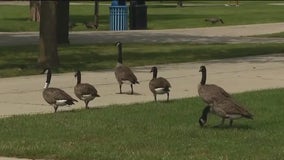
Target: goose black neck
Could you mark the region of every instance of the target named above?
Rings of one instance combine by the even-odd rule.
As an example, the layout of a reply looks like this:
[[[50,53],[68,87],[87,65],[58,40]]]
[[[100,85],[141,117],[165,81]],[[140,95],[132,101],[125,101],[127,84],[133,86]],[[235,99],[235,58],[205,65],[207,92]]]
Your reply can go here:
[[[80,84],[81,82],[81,72],[79,71],[78,70],[76,74],[77,80],[77,84]]]
[[[117,59],[118,63],[121,63],[122,65],[122,44],[118,44],[117,48],[118,46],[118,61]]]
[[[207,106],[203,109],[202,114],[200,118],[204,120],[206,123],[207,119],[207,116],[210,111],[210,106]]]
[[[206,70],[203,70],[202,72],[202,76],[200,84],[203,85],[207,84],[206,83]]]
[[[153,79],[156,79],[157,78],[157,74],[158,72],[156,68],[152,70],[153,74]]]
[[[50,84],[52,74],[50,69],[47,69],[47,74],[46,83]]]

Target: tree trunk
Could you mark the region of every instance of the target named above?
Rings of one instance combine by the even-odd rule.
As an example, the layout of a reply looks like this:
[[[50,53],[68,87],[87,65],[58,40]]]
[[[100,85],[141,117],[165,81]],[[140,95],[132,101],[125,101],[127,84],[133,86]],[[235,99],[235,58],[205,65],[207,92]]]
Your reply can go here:
[[[95,24],[97,27],[98,29],[99,25],[99,0],[95,0],[94,14],[94,20]]]
[[[40,22],[40,0],[30,0],[30,19],[33,21]]]
[[[69,44],[69,0],[58,0],[57,3],[57,40],[58,44]]]
[[[59,65],[59,58],[57,52],[57,42],[56,21],[57,19],[56,14],[56,10],[57,4],[56,6],[57,1],[42,1],[41,4],[41,8],[40,13],[41,17],[40,26],[40,53],[38,61],[39,64],[44,67],[58,67]]]

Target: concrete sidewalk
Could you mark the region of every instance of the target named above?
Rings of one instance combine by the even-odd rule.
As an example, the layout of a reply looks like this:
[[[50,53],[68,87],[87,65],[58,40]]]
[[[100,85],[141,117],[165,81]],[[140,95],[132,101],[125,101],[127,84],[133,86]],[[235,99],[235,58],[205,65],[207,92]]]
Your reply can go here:
[[[200,81],[201,76],[199,72],[200,65],[206,65],[208,69],[208,83],[212,83],[217,84],[225,88],[228,92],[233,93],[269,88],[284,87],[284,54],[276,54],[274,55],[249,57],[233,59],[219,60],[191,63],[171,64],[158,66],[159,71],[157,76],[162,76],[168,79],[172,85],[172,89],[170,95],[170,99],[182,98],[187,97],[197,96],[197,86]],[[0,95],[0,114],[2,117],[21,114],[40,113],[48,113],[53,112],[53,107],[49,106],[42,98],[42,90],[45,80],[45,75],[38,75],[34,76],[29,76],[10,78],[0,78]],[[97,89],[101,96],[90,103],[90,107],[102,107],[113,104],[125,104],[139,102],[153,101],[153,97],[148,87],[149,80],[152,78],[152,74],[149,73],[151,66],[134,67],[133,69],[141,83],[134,86],[135,95],[129,95],[130,90],[130,86],[124,84],[123,90],[127,94],[117,94],[119,89],[113,71],[82,72],[82,81],[93,84]],[[64,74],[54,74],[52,79],[51,86],[63,89],[74,97],[73,88],[76,82],[74,77],[74,73],[68,73]],[[82,101],[71,107],[59,108],[59,111],[77,109],[83,108],[84,103]],[[165,100],[166,96],[158,96],[158,100]]]
[[[284,32],[284,23],[268,23],[266,24],[261,24],[245,25],[213,27],[182,29],[151,30],[137,30],[115,31],[92,31],[70,32],[69,37],[71,44],[85,44],[108,43],[112,43],[115,41],[120,41],[126,43],[170,43],[174,42],[181,43],[187,42],[192,43],[200,43],[204,44],[213,43],[284,43],[284,38],[273,38],[251,37],[246,37],[248,36],[277,33]],[[0,46],[15,45],[20,45],[39,44],[39,32],[0,32]]]

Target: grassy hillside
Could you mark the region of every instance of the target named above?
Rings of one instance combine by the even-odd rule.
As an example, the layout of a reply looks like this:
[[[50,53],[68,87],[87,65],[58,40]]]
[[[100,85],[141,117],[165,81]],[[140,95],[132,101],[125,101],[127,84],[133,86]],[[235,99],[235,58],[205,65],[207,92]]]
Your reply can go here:
[[[281,159],[284,155],[284,142],[281,140],[284,135],[283,99],[284,89],[267,90],[251,92],[233,95],[239,102],[245,105],[255,115],[254,120],[250,120],[244,119],[236,120],[232,127],[228,127],[228,122],[225,126],[218,128],[212,127],[220,122],[220,118],[210,114],[207,126],[203,128],[199,128],[198,119],[205,104],[198,98],[190,98],[178,100],[173,100],[168,103],[164,102],[135,104],[125,106],[123,105],[114,105],[103,109],[77,110],[66,112],[59,112],[55,114],[16,116],[10,118],[0,119],[0,156],[11,156],[46,159],[96,159],[105,160],[118,159],[125,160],[146,159],[150,160],[163,159],[170,160],[193,159],[210,159],[214,160],[225,159],[235,160],[244,159]]]

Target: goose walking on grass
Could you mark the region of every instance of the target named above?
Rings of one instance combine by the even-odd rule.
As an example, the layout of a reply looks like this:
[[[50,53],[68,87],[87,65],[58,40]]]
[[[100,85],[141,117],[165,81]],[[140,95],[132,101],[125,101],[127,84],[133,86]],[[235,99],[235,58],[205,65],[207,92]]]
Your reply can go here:
[[[54,112],[57,112],[57,110],[59,106],[72,105],[75,103],[73,102],[78,102],[77,100],[73,98],[68,94],[64,91],[58,88],[49,88],[49,85],[51,80],[52,72],[51,74],[51,69],[47,68],[48,69],[44,69],[43,73],[46,73],[47,75],[46,81],[43,92],[42,93],[43,97],[47,103],[53,106],[54,108]]]
[[[215,99],[222,98],[231,98],[231,95],[228,93],[222,88],[214,84],[206,84],[207,72],[206,68],[205,66],[201,66],[199,72],[203,73],[202,74],[201,81],[199,85],[198,86],[198,93],[201,98],[204,102],[210,106],[212,106]]]
[[[88,103],[93,100],[97,97],[100,97],[100,95],[98,95],[96,88],[90,84],[86,83],[81,83],[81,73],[79,70],[75,73],[75,77],[77,78],[77,83],[75,87],[74,88],[74,92],[77,97],[81,100],[85,102],[85,108],[88,109],[89,109]]]
[[[133,84],[139,84],[137,78],[130,68],[124,65],[123,66],[122,59],[122,44],[121,42],[117,42],[116,45],[118,48],[118,57],[117,64],[115,68],[115,76],[119,84],[120,94],[122,94],[122,89],[121,91],[122,84],[130,84],[131,90],[131,94],[133,94]]]
[[[171,88],[171,83],[170,85],[169,81],[162,77],[158,77],[157,79],[157,75],[158,71],[157,67],[152,67],[151,70],[152,74],[153,72],[153,78],[150,80],[149,84],[149,88],[151,92],[152,92],[154,96],[154,100],[157,101],[157,94],[167,94],[167,101],[169,101],[169,95],[170,89],[168,88]]]
[[[199,120],[200,127],[205,125],[207,121],[207,117],[208,113],[212,112],[214,114],[222,118],[221,124],[219,125],[223,125],[226,118],[230,120],[230,126],[232,126],[233,122],[233,120],[241,118],[253,119],[253,115],[246,109],[242,106],[235,102],[233,99],[229,98],[225,98],[221,99],[217,99],[214,103],[212,107],[208,106],[205,107]]]
[[[252,119],[252,114],[248,112],[245,108],[236,103],[232,96],[228,93],[222,88],[214,84],[206,84],[206,68],[205,66],[201,66],[199,71],[202,72],[202,76],[200,84],[198,86],[198,91],[199,95],[207,105],[203,110],[201,117],[199,118],[199,122],[200,126],[204,126],[206,124],[207,120],[207,116],[209,112],[210,112],[214,113],[222,118],[222,122],[221,125],[223,125],[225,119],[230,119],[230,127],[232,124],[234,119],[240,118],[243,117]]]

